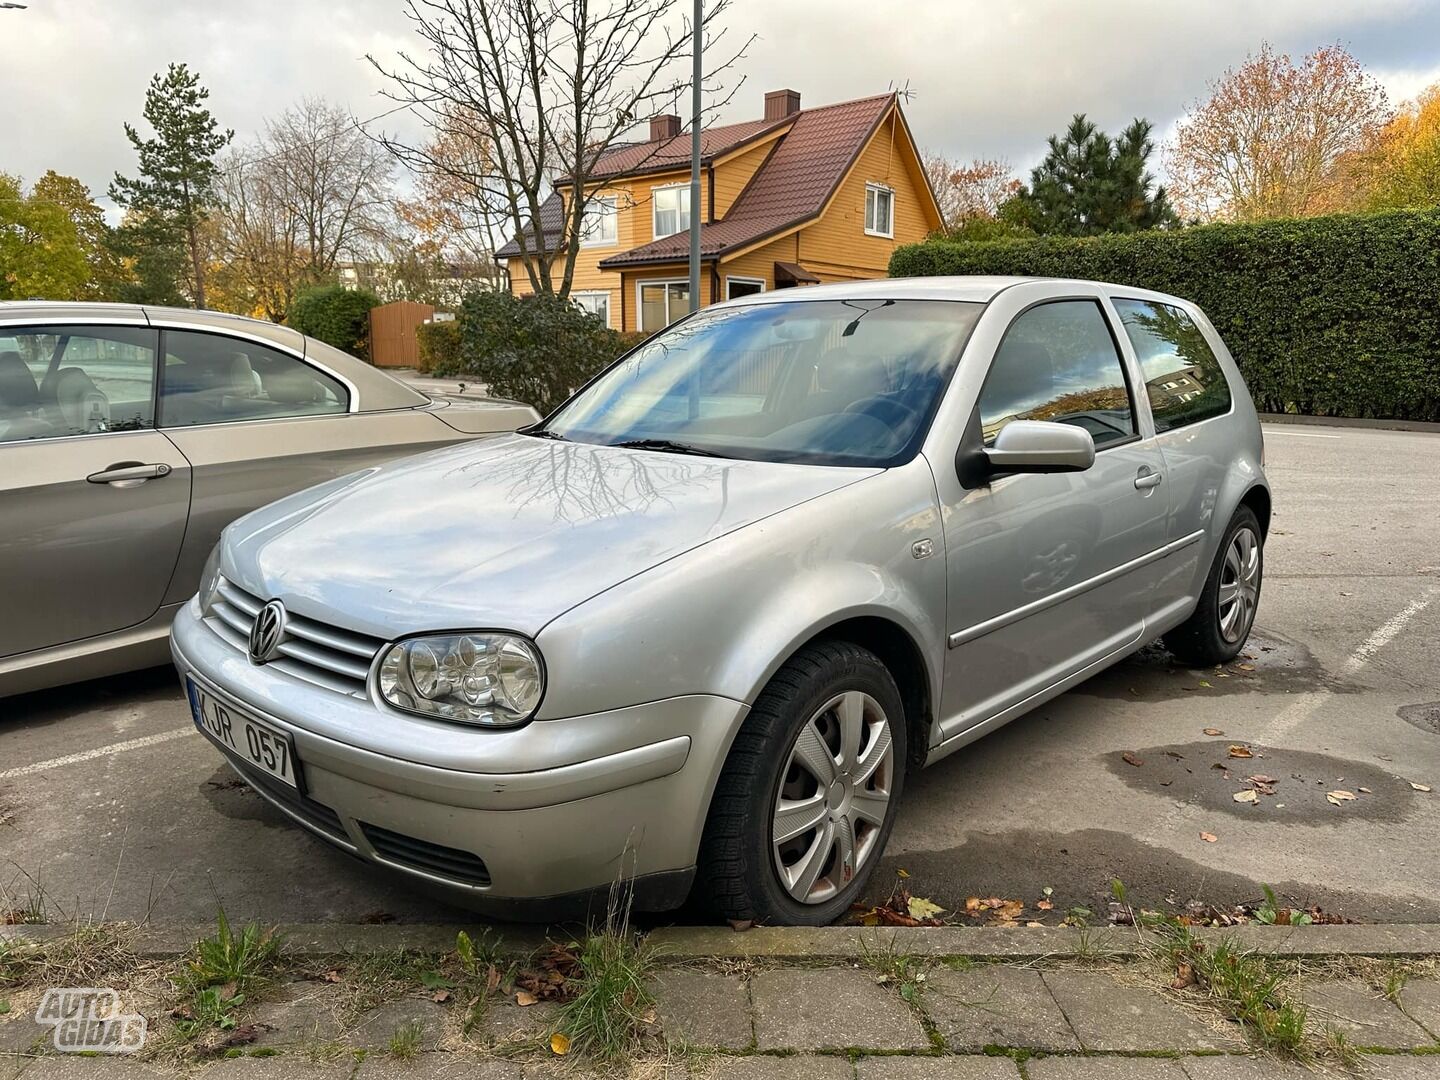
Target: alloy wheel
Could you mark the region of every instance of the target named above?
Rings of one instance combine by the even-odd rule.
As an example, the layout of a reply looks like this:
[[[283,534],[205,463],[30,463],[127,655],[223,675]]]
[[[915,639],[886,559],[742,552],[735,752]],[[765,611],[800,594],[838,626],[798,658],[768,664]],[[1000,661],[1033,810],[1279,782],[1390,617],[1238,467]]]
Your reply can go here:
[[[1218,611],[1220,632],[1225,641],[1232,644],[1243,639],[1250,629],[1258,604],[1261,576],[1261,545],[1255,532],[1246,526],[1235,531],[1227,550],[1218,588]]]
[[[822,705],[803,725],[791,747],[772,815],[772,848],[780,882],[793,899],[804,904],[822,904],[848,885],[866,862],[877,854],[878,842],[888,812],[896,775],[891,721],[877,701],[859,690],[840,692]]]

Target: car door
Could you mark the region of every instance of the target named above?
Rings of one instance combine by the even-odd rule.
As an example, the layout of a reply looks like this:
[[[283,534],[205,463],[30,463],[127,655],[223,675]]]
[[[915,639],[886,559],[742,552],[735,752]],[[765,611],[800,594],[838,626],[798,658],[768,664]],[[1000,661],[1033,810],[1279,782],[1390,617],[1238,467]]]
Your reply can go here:
[[[145,622],[160,609],[183,540],[190,498],[190,468],[173,444],[154,429],[157,334],[141,320],[133,325],[0,325],[0,581],[6,614],[0,621],[0,656],[9,656],[121,630]]]
[[[965,489],[942,469],[937,481],[942,501],[947,565],[947,649],[942,705],[942,738],[1021,708],[1027,700],[1140,641],[1156,581],[1154,564],[1165,546],[1167,501],[1162,454],[1142,429],[1130,371],[1123,360],[1110,319],[1098,294],[1051,299],[1025,307],[1010,319],[989,364],[968,422],[972,436],[989,444],[1006,424],[1020,418],[1078,425],[1089,431],[1097,448],[1093,466],[1082,472],[996,476]]]
[[[206,558],[225,526],[238,517],[283,496],[343,474],[434,446],[438,425],[430,415],[411,409],[368,413],[358,410],[354,387],[334,373],[281,348],[249,336],[186,328],[162,322],[159,426],[180,449],[193,468],[193,495],[188,536],[167,598],[177,602],[194,594]]]

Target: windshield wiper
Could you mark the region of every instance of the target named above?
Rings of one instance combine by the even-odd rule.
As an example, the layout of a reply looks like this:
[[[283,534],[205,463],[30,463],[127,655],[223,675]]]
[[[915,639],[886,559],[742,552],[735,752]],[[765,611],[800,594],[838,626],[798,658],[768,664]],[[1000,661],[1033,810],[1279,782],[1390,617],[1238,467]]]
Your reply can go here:
[[[665,439],[653,438],[642,438],[619,442],[611,445],[626,448],[657,451],[711,457],[720,457],[724,456],[713,451],[688,444]]]
[[[564,435],[550,429],[536,428],[532,426],[517,429],[517,433],[537,438],[554,440],[559,441],[568,441]]]

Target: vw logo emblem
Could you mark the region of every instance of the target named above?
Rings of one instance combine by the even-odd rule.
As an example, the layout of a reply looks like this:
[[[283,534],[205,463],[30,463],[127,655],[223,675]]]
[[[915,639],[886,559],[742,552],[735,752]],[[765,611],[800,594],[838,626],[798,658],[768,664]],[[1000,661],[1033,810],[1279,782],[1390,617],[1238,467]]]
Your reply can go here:
[[[256,616],[248,640],[248,651],[251,661],[256,664],[263,664],[274,659],[284,636],[286,612],[280,600],[271,600],[263,606]]]

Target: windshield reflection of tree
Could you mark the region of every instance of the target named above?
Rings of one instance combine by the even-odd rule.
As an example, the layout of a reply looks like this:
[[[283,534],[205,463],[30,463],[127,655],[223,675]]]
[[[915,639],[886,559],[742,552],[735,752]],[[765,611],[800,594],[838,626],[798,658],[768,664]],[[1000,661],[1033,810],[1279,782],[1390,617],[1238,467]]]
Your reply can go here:
[[[1156,351],[1142,358],[1148,394],[1158,425],[1174,426],[1188,417],[1213,414],[1229,406],[1229,390],[1210,348],[1198,326],[1181,309],[1156,304],[1130,308],[1124,315],[1124,322],[1141,328],[1156,342],[1168,346],[1169,355]]]

